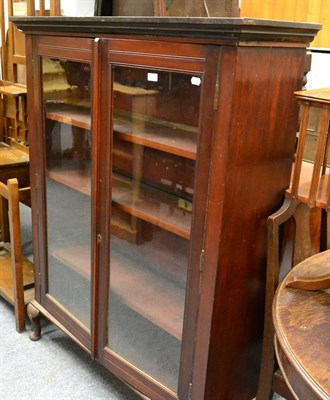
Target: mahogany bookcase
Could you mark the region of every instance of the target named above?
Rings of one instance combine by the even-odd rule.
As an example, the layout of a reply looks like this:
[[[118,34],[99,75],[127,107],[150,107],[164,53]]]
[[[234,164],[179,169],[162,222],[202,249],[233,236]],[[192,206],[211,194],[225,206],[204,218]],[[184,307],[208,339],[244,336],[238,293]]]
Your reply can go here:
[[[301,88],[306,70],[306,49],[320,28],[315,24],[232,18],[99,17],[91,18],[50,17],[16,17],[11,20],[26,34],[33,226],[36,298],[28,308],[35,327],[31,339],[40,338],[39,313],[49,318],[109,370],[146,397],[152,399],[249,400],[255,396],[258,378],[262,336],[266,259],[266,220],[281,204],[290,179],[298,117],[293,93]]]

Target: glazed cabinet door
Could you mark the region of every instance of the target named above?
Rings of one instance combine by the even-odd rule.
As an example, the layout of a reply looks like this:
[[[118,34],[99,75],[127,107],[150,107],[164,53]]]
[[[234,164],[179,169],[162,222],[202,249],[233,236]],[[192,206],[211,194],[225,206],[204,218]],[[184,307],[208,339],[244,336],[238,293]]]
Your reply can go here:
[[[32,102],[36,108],[31,124],[32,128],[31,152],[34,195],[35,225],[38,229],[37,236],[36,268],[42,284],[37,289],[36,298],[49,314],[54,318],[81,344],[89,350],[91,341],[91,312],[92,228],[93,178],[95,138],[92,123],[93,66],[92,67],[93,47],[93,40],[45,37],[35,39],[34,53],[33,80],[34,89]],[[36,86],[37,81],[41,82]]]
[[[102,363],[148,397],[155,399],[188,399],[194,348],[195,324],[198,306],[201,261],[203,254],[203,240],[209,170],[209,157],[212,140],[217,58],[216,50],[199,46],[134,40],[112,40],[103,42],[100,128],[100,132],[110,133],[102,140],[101,159],[106,160],[106,168],[101,172],[100,179],[110,189],[101,196],[105,201],[100,218],[108,217],[108,222],[99,234],[105,241],[99,244],[99,285],[100,291],[98,321],[99,340],[98,357]],[[211,68],[205,70],[206,58]]]

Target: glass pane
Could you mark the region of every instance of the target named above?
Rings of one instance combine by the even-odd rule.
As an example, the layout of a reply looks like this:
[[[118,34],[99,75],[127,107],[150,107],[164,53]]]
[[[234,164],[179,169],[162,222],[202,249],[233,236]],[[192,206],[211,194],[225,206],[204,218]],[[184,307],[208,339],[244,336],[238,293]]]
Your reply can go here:
[[[91,148],[90,65],[85,63],[43,58],[43,88],[45,119],[46,160],[47,217],[48,239],[48,286],[49,294],[87,327],[90,328],[90,311],[91,247]]]
[[[201,77],[186,74],[119,67],[114,67],[114,104],[111,249],[108,346],[122,358],[172,390],[177,391],[189,254],[196,152],[197,146]]]

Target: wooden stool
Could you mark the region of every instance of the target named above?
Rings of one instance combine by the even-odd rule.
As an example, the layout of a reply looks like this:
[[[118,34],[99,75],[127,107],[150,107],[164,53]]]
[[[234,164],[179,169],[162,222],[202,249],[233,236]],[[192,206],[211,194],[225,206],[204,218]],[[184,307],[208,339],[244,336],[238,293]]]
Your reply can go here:
[[[273,309],[273,320],[275,331],[275,346],[277,359],[284,378],[292,393],[301,400],[324,400],[330,398],[330,383],[329,379],[330,363],[330,293],[325,289],[330,289],[330,251],[325,251],[309,258],[294,267],[283,280],[275,294]]]
[[[275,291],[279,283],[281,259],[280,229],[283,224],[293,217],[295,221],[296,230],[293,242],[293,254],[291,268],[303,260],[320,251],[320,244],[311,243],[311,231],[310,216],[314,213],[323,209],[327,212],[326,234],[327,240],[327,248],[330,249],[330,193],[329,170],[327,166],[330,146],[329,133],[330,109],[330,88],[323,89],[296,92],[295,96],[302,108],[296,159],[294,163],[290,186],[286,192],[286,198],[281,208],[268,218],[268,237],[265,311],[262,358],[258,389],[256,399],[261,400],[271,399],[274,391],[289,400],[294,398],[281,374],[276,371],[274,347],[274,328],[272,320],[272,307]],[[320,108],[319,136],[317,141],[314,164],[303,161],[309,116],[311,108]],[[309,242],[302,244],[301,236]]]

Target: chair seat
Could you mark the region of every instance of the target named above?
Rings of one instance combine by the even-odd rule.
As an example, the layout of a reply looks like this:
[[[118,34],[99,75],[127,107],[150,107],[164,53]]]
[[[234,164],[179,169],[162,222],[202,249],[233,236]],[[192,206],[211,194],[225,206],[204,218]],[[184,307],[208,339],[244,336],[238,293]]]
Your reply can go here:
[[[6,299],[9,303],[13,305],[15,304],[14,295],[14,282],[12,276],[12,261],[10,252],[4,246],[1,251],[0,258],[0,296]],[[26,258],[24,256],[22,261],[23,269],[24,295],[24,301],[27,305],[34,297],[34,280],[33,263]]]

